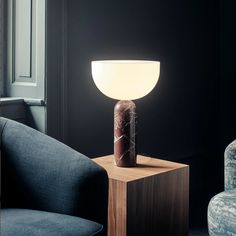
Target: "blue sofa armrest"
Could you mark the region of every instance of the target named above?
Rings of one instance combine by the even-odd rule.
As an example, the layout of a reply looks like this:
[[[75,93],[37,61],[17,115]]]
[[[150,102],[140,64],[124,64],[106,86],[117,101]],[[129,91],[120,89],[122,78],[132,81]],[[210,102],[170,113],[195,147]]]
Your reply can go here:
[[[107,223],[108,179],[106,171],[91,160],[85,156],[56,140],[46,135],[19,123],[4,118],[0,118],[1,151],[2,171],[2,194],[1,199],[2,207],[33,209],[70,215],[77,216],[101,223],[105,229]]]
[[[230,190],[236,188],[236,140],[233,141],[233,142],[228,145],[225,151],[225,190]]]

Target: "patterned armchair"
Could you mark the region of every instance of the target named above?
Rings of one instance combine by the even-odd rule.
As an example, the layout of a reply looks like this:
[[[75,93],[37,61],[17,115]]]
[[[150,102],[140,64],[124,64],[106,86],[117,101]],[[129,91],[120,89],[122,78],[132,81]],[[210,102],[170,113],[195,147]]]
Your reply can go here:
[[[229,144],[225,151],[225,191],[214,196],[211,200],[208,207],[208,229],[211,236],[236,236],[236,139],[230,144]]]

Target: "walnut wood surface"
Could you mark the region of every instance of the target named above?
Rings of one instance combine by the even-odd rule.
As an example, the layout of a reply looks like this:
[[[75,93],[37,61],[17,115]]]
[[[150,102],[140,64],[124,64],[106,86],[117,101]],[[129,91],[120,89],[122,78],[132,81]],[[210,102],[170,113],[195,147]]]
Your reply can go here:
[[[137,157],[137,166],[135,167],[125,167],[123,168],[115,166],[114,161],[114,157],[113,155],[110,155],[106,156],[93,159],[94,161],[104,167],[108,173],[109,177],[110,178],[122,181],[127,182],[147,177],[147,176],[156,175],[165,172],[180,168],[186,167],[188,166],[183,164],[162,160],[153,158],[139,155]]]
[[[114,165],[114,157],[111,155],[94,159],[93,160],[102,166],[108,171],[109,180],[108,234],[110,236],[143,235],[147,236],[151,235],[168,236],[184,236],[188,234],[188,194],[189,169],[187,165],[142,156],[138,156],[138,166],[130,168],[121,168]]]

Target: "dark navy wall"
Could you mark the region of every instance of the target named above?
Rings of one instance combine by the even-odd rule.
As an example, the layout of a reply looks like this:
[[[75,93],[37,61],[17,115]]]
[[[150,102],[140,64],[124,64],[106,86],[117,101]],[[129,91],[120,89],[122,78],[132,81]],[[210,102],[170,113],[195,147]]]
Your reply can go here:
[[[229,24],[219,16],[227,16],[228,4],[225,11],[221,11],[218,1],[212,0],[141,0],[125,0],[113,1],[105,0],[95,1],[89,0],[85,1],[69,0],[68,5],[68,127],[68,135],[67,144],[90,157],[113,153],[113,108],[116,101],[104,96],[96,87],[91,76],[90,61],[98,59],[144,59],[161,61],[161,72],[159,81],[155,89],[148,95],[142,99],[136,101],[138,116],[138,151],[145,154],[176,161],[180,161],[190,164],[191,175],[190,182],[190,216],[190,223],[195,226],[206,223],[206,209],[209,198],[223,189],[223,146],[234,137],[235,126],[232,118],[235,113],[230,113],[234,106],[232,101],[227,94],[229,88],[233,92],[232,76],[228,78],[225,73],[228,67],[226,55],[220,60],[222,54],[227,46],[220,36],[222,24]],[[227,113],[226,119],[222,114],[223,111]],[[225,108],[224,103],[228,103],[228,109]]]
[[[215,117],[218,104],[219,68],[218,53],[218,5],[213,1],[181,1],[177,0],[165,1],[150,0],[146,1],[135,1],[131,0],[111,1],[106,0],[96,1],[76,1],[70,0],[68,4],[69,23],[68,34],[68,59],[69,101],[70,105],[69,114],[69,144],[92,156],[112,152],[112,114],[115,101],[102,95],[95,86],[92,80],[90,69],[90,61],[98,59],[148,59],[161,61],[161,72],[160,79],[154,91],[142,99],[136,101],[139,119],[139,150],[149,154],[177,159],[203,152],[214,142],[209,142],[209,136],[216,137],[218,121]]]
[[[220,96],[221,100],[221,146],[224,147],[231,141],[236,138],[236,67],[235,69],[236,61],[236,24],[236,19],[235,14],[236,2],[229,0],[221,0],[220,3],[220,69],[221,85],[220,83],[221,92]]]

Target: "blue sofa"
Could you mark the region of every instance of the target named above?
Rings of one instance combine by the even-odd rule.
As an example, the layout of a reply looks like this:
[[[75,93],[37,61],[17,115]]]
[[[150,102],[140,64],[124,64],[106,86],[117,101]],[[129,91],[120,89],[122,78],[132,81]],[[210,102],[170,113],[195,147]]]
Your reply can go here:
[[[208,229],[211,236],[236,236],[236,140],[229,144],[225,151],[225,191],[214,196],[211,200],[208,206]]]
[[[106,235],[107,229],[108,184],[108,179],[106,171],[88,158],[56,140],[31,128],[17,122],[0,117],[0,133],[2,182],[1,191],[1,206],[0,231],[0,236],[77,236],[100,235]]]

